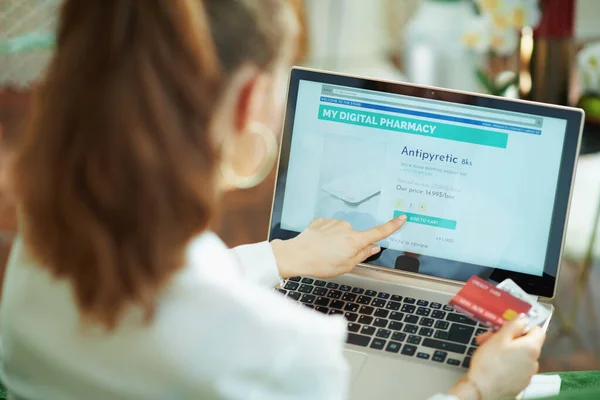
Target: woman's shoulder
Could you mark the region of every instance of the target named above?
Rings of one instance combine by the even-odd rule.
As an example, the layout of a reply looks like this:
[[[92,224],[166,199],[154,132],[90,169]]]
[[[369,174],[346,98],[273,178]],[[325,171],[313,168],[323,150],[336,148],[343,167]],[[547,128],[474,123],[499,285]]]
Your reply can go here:
[[[43,268],[35,259],[29,250],[25,246],[21,235],[17,235],[13,243],[7,263],[3,279],[2,300],[2,306],[11,298],[18,294],[24,295],[28,292],[27,287],[40,289],[40,285],[45,285],[41,282],[48,282],[52,279],[48,271]]]
[[[53,343],[63,351],[78,349],[80,356],[87,360],[87,371],[103,370],[106,366],[100,363],[105,354],[111,354],[114,360],[109,369],[114,371],[114,378],[127,372],[120,366],[131,364],[132,354],[156,354],[157,356],[144,359],[144,367],[137,366],[140,374],[165,371],[164,360],[169,359],[169,365],[189,370],[190,381],[179,383],[184,386],[195,387],[201,382],[209,382],[244,376],[248,367],[265,375],[273,372],[275,365],[299,368],[304,372],[315,368],[308,362],[321,355],[327,355],[331,368],[343,366],[342,351],[346,333],[344,317],[326,316],[303,307],[268,288],[245,280],[243,274],[236,273],[235,261],[226,246],[212,233],[205,233],[194,239],[187,248],[187,264],[168,285],[158,300],[154,316],[149,324],[143,325],[135,318],[126,318],[116,332],[107,340],[82,335],[78,328],[78,315],[67,285],[49,278],[42,269],[34,263],[20,241],[16,245],[11,258],[12,277],[5,284],[5,289],[14,295],[5,308],[10,312],[2,315],[5,345],[17,349],[24,340],[42,343]],[[36,323],[41,329],[25,338],[16,334],[25,325],[32,326]],[[45,348],[44,361],[52,360],[63,355],[53,353],[53,348]]]
[[[206,335],[208,341],[215,340],[223,333],[219,330],[207,330],[206,326],[221,325],[224,321],[235,330],[253,332],[258,336],[267,337],[280,334],[295,336],[300,332],[308,336],[313,332],[328,332],[330,336],[343,340],[345,333],[343,318],[334,318],[311,311],[284,297],[270,288],[249,281],[241,271],[236,258],[223,242],[213,232],[205,232],[192,239],[186,249],[185,263],[166,285],[157,297],[154,326],[186,326],[191,336]],[[17,238],[10,257],[5,278],[2,305],[2,309],[17,309],[26,303],[28,307],[59,307],[64,310],[72,310],[72,317],[76,318],[76,309],[68,282],[55,278],[38,263],[24,245],[21,238]]]

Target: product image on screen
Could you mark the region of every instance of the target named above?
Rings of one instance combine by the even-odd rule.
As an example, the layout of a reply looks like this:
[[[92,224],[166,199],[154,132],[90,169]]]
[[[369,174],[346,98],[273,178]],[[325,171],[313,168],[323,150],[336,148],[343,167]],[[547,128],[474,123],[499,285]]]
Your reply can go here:
[[[356,205],[380,193],[380,188],[379,177],[376,170],[369,172],[359,172],[355,174],[348,174],[340,176],[323,184],[322,189],[329,194],[347,203]]]
[[[454,103],[300,80],[298,89],[281,217],[281,228],[300,233],[314,218],[333,218],[348,221],[356,230],[366,230],[400,215],[407,215],[407,222],[402,229],[379,244],[390,253],[387,259],[385,251],[372,263],[392,268],[397,266],[398,254],[418,260],[419,272],[443,268],[449,278],[457,278],[466,265],[496,268],[537,276],[543,275],[566,127],[566,120]]]

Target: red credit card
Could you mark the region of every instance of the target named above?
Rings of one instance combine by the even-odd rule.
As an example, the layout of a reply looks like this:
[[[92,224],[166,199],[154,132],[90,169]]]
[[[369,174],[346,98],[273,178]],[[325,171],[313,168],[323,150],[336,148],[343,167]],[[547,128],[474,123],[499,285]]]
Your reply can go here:
[[[497,288],[492,284],[474,275],[450,301],[449,305],[473,319],[493,329],[498,329],[507,321],[512,320],[521,314],[526,314],[532,306],[528,303],[519,299],[504,291]]]

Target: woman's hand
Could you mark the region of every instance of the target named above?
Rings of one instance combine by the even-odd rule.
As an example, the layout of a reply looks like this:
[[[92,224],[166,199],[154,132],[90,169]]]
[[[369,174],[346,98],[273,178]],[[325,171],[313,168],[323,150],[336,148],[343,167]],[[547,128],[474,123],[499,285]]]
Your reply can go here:
[[[526,322],[520,318],[504,325],[496,334],[483,334],[478,340],[482,345],[474,354],[467,375],[456,384],[449,393],[456,396],[462,400],[490,400],[517,396],[529,383],[532,377],[538,370],[538,361],[545,338],[545,334],[539,327],[535,327],[523,336],[522,334],[526,326]]]
[[[284,241],[280,240],[275,240],[271,243],[277,262],[280,274],[284,278],[295,276],[311,276],[319,278],[327,278],[334,277],[352,270],[354,266],[380,251],[380,247],[373,243],[384,239],[400,229],[406,223],[406,216],[401,216],[384,224],[365,231],[355,231],[348,222],[330,219],[316,219],[296,238]]]

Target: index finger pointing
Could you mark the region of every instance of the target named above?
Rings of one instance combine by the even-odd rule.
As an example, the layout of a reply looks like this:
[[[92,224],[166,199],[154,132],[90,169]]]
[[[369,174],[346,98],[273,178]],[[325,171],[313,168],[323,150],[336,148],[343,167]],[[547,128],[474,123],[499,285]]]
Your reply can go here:
[[[365,231],[359,233],[362,247],[363,247],[369,244],[377,242],[384,239],[388,237],[400,229],[405,224],[407,219],[406,214],[401,216],[393,219],[388,222]]]

